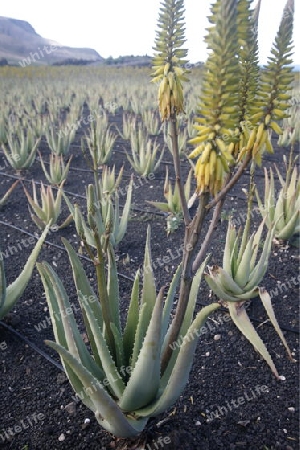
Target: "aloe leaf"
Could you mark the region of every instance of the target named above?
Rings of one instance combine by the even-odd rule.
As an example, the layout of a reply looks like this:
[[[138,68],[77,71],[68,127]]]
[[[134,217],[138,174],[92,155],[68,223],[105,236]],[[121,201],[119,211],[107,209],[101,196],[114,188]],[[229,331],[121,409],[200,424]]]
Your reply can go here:
[[[284,188],[286,185],[286,183],[283,178],[277,166],[275,164],[274,166],[276,171],[280,182],[282,187]]]
[[[75,208],[74,207],[70,201],[67,196],[64,192],[63,190],[62,193],[62,194],[72,216],[74,217],[75,212]]]
[[[82,265],[80,260],[77,254],[69,242],[64,238],[61,239],[67,251],[72,268],[74,282],[77,290],[77,293],[81,292],[85,299],[96,300],[94,301],[90,301],[91,307],[93,314],[102,330],[103,323],[102,310],[100,302],[97,296],[91,286]]]
[[[111,355],[106,342],[102,334],[98,324],[96,320],[93,315],[92,311],[88,303],[79,294],[79,299],[81,308],[85,310],[90,325],[91,331],[93,334],[99,357],[101,361],[105,376],[114,395],[118,398],[122,395],[125,387],[121,377],[117,369],[114,361]]]
[[[238,250],[240,239],[240,237],[239,233],[240,232],[236,233],[236,237],[231,251],[230,265],[231,269],[230,271],[234,280],[236,272],[238,265],[237,267]]]
[[[31,167],[36,156],[36,152],[37,146],[39,142],[40,141],[38,141],[33,148],[29,154],[27,158],[26,158],[22,168],[27,168]]]
[[[279,194],[277,202],[275,208],[275,212],[274,214],[276,222],[276,230],[280,230],[283,229],[286,224],[286,220],[284,206],[285,201],[284,194],[283,190],[281,190]]]
[[[116,436],[125,438],[134,436],[140,433],[146,425],[147,420],[131,420],[126,418],[116,403],[106,391],[98,380],[77,360],[65,348],[54,342],[47,341],[47,344],[59,353],[64,361],[73,371],[81,382],[85,391],[88,392],[93,388],[93,392],[90,398],[94,405],[95,416],[102,427]]]
[[[140,348],[140,342],[142,342],[145,336],[145,330],[144,326],[146,311],[146,304],[144,304],[140,306],[139,311],[139,316],[138,325],[137,325],[134,339],[134,343],[131,357],[130,362],[131,367],[134,368],[136,362],[139,354]]]
[[[193,279],[189,295],[189,299],[187,307],[185,314],[179,333],[177,340],[183,340],[186,335],[189,328],[192,322],[193,317],[198,294],[202,278],[203,272],[209,256],[208,255],[197,271]],[[166,370],[163,376],[164,379],[167,379],[170,375],[176,362],[177,356],[179,352],[179,348],[177,345],[173,352],[170,361]],[[171,325],[165,337],[164,342],[163,350],[165,350],[165,346],[169,341],[169,334],[172,329]]]
[[[216,276],[215,276],[211,273],[209,274],[205,273],[204,275],[205,279],[208,284],[210,288],[219,298],[220,299],[224,301],[233,302],[239,301],[238,298],[227,292],[225,292],[216,280]]]
[[[137,271],[132,289],[131,295],[131,299],[129,307],[127,316],[127,320],[123,335],[123,342],[125,358],[125,364],[128,365],[131,357],[134,345],[135,336],[138,324],[139,318],[139,282],[140,276],[139,271]]]
[[[5,145],[2,145],[2,148],[6,158],[7,158],[8,161],[12,168],[17,169],[16,161],[11,156],[9,153],[9,152]]]
[[[76,253],[73,248],[70,244],[66,239],[62,238],[62,241],[68,253],[69,258],[72,268],[74,282],[77,290],[77,296],[81,295],[85,300],[90,303],[94,318],[96,319],[101,331],[103,327],[103,321],[101,305],[98,298],[95,294],[89,282],[85,272],[79,259]],[[87,334],[91,347],[95,360],[98,366],[102,368],[102,363],[100,358],[98,354],[94,336],[90,327],[90,324],[87,318],[85,311],[82,311]]]
[[[289,357],[294,363],[295,361],[290,350],[277,321],[271,301],[271,298],[267,291],[263,288],[259,288],[259,295],[269,318],[280,338],[287,351]]]
[[[164,339],[166,335],[169,323],[171,313],[174,302],[174,298],[176,293],[176,290],[179,284],[182,271],[182,264],[180,264],[177,269],[172,279],[172,281],[168,290],[167,298],[166,298],[163,311],[162,328],[162,338]],[[163,348],[162,353],[165,352]]]
[[[234,279],[234,280],[239,286],[243,288],[249,280],[250,270],[250,265],[251,257],[253,253],[253,247],[254,235],[255,234],[251,235],[245,247],[242,255],[241,255]]]
[[[58,229],[62,229],[68,226],[73,220],[73,216],[71,213],[59,227],[58,225]]]
[[[49,311],[52,323],[53,330],[55,338],[58,343],[57,345],[61,345],[63,348],[67,348],[67,343],[65,335],[65,331],[62,323],[59,319],[60,312],[55,294],[53,288],[52,284],[49,277],[47,273],[41,264],[37,263],[37,267],[42,279],[46,295],[48,302]],[[63,365],[70,382],[74,390],[79,396],[86,406],[90,408],[95,413],[95,408],[93,403],[85,391],[83,384],[70,367],[62,360]],[[104,372],[102,372],[101,380],[105,378]],[[45,341],[46,344],[51,346],[49,341]]]
[[[140,417],[155,416],[163,412],[174,404],[186,386],[191,368],[201,328],[210,314],[220,307],[216,302],[201,309],[187,331],[183,344],[182,344],[174,366],[170,375],[162,387],[162,394],[153,404],[134,412]]]
[[[133,184],[133,178],[131,178],[128,189],[127,194],[126,202],[123,209],[122,216],[120,222],[118,233],[116,237],[116,243],[119,243],[123,238],[126,232],[130,213]]]
[[[145,252],[143,270],[143,285],[141,299],[141,307],[145,305],[143,313],[140,317],[139,321],[138,330],[139,332],[136,337],[134,351],[136,357],[142,345],[142,343],[152,316],[152,314],[156,300],[156,286],[152,266],[151,250],[150,248],[151,236],[150,225],[147,229],[147,234]]]
[[[164,153],[164,147],[161,151],[161,153],[158,160],[157,161],[154,167],[153,172],[155,172],[157,170],[161,163]]]
[[[228,307],[230,315],[233,321],[237,327],[249,341],[265,360],[271,369],[277,379],[279,376],[273,361],[264,343],[251,323],[246,311],[244,305],[237,305],[233,303],[228,303]]]
[[[215,282],[219,285],[222,290],[229,295],[232,296],[236,297],[244,293],[244,291],[236,282],[232,277],[228,275],[228,273],[221,267],[217,266],[213,266],[213,267],[214,268],[210,269],[214,277]]]
[[[110,323],[111,330],[113,334],[114,338],[115,347],[116,353],[116,362],[117,368],[121,368],[122,366],[124,367],[125,362],[125,358],[123,345],[123,341],[121,332],[116,326],[114,323]]]
[[[49,223],[45,228],[43,232],[38,240],[27,261],[22,271],[18,277],[10,285],[6,287],[6,294],[4,303],[0,311],[0,319],[2,319],[11,309],[23,293],[32,275],[33,270],[38,256],[50,227]]]
[[[170,209],[168,204],[163,202],[148,201],[146,202],[158,209],[162,211],[163,212],[167,213],[171,210]]]
[[[253,298],[258,297],[258,286],[256,286],[249,290],[246,291],[242,294],[238,294],[238,300],[247,300]]]
[[[287,240],[291,238],[295,232],[300,215],[300,211],[299,210],[294,212],[294,214],[287,224],[278,232],[275,233],[277,239]]]
[[[117,273],[117,269],[115,260],[114,251],[112,245],[108,245],[108,270],[107,289],[109,298],[109,302],[110,316],[117,329],[121,332],[120,314],[119,301],[119,285]]]
[[[201,282],[203,273],[208,260],[210,256],[209,254],[202,263],[193,278],[193,279],[189,295],[189,299],[184,318],[180,331],[181,336],[185,336],[192,322],[196,304],[198,292],[199,292]]]
[[[37,263],[36,265],[42,281],[47,301],[55,339],[59,344],[66,348],[67,348],[67,342],[66,338],[63,324],[60,318],[60,311],[55,292],[52,283],[52,281],[47,271],[42,263]]]
[[[47,222],[47,218],[46,217],[42,218],[45,220],[43,220],[36,216],[32,214],[30,214],[32,219],[37,226],[40,230],[44,230],[45,226]]]
[[[266,272],[268,266],[268,262],[272,244],[272,240],[274,235],[274,227],[268,230],[262,253],[259,260],[254,268],[251,272],[249,276],[249,281],[244,288],[245,291],[248,291],[259,284],[263,278]]]
[[[228,225],[226,237],[226,240],[223,257],[223,266],[224,270],[228,273],[229,276],[233,277],[231,266],[231,254],[234,244],[236,237],[236,232],[235,228],[231,222],[229,220]]]
[[[38,205],[30,195],[26,188],[24,186],[24,191],[29,203],[33,210],[36,214],[39,217],[43,217],[45,213],[44,212],[42,208],[38,206]]]
[[[255,264],[258,252],[260,241],[261,243],[261,238],[263,229],[266,219],[263,219],[254,236],[253,243],[253,247],[252,256],[250,262],[250,271],[252,272],[255,266]]]
[[[66,344],[66,348],[94,374],[98,378],[103,378],[103,372],[97,365],[89,353],[84,343],[79,331],[74,317],[73,310],[70,304],[68,297],[60,279],[52,268],[48,263],[43,263],[38,265],[39,272],[40,272],[45,290],[46,296],[49,307],[49,309],[52,321],[56,323],[56,327],[60,332],[60,336],[55,336],[56,340],[61,344]],[[63,338],[63,342],[60,342],[59,338]]]
[[[20,181],[21,180],[16,180],[12,185],[7,191],[4,195],[0,200],[0,207],[2,207],[7,201],[9,197],[17,185]]]
[[[297,175],[297,169],[295,166],[292,172],[289,184],[287,187],[286,192],[286,200],[288,201],[293,195],[296,191]]]
[[[163,306],[163,300],[164,288],[162,288],[157,297],[153,312],[145,338],[137,360],[127,385],[120,400],[119,405],[122,410],[131,411],[138,409],[146,405],[155,399],[160,383],[160,368],[161,346],[161,329]]]

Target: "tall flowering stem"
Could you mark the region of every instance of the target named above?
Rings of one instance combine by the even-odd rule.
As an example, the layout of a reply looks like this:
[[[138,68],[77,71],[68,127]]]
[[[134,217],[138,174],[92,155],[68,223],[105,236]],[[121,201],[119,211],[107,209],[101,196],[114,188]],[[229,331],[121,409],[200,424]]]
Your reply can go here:
[[[184,220],[186,227],[190,222],[190,218],[184,193],[184,189],[181,174],[180,160],[178,144],[177,119],[178,114],[184,112],[183,102],[184,100],[182,82],[188,80],[185,74],[189,71],[185,68],[187,54],[187,50],[181,48],[185,41],[184,12],[184,0],[164,0],[160,9],[158,24],[157,36],[155,40],[153,64],[154,73],[152,75],[152,82],[159,82],[158,100],[161,119],[168,121],[170,125],[169,129],[172,143],[172,151],[176,176],[176,182],[178,187],[183,213]]]

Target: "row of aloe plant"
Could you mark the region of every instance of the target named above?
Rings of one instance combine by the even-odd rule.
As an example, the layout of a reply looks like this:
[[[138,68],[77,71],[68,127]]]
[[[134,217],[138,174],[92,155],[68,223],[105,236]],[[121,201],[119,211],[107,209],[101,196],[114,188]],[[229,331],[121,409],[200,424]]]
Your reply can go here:
[[[175,402],[187,383],[198,339],[183,339],[197,335],[206,318],[223,304],[227,304],[234,322],[266,360],[277,378],[279,374],[265,346],[250,323],[243,307],[244,300],[259,294],[275,328],[291,356],[290,352],[276,321],[270,301],[264,290],[257,286],[266,270],[275,223],[271,227],[258,260],[258,247],[263,225],[250,237],[248,222],[242,238],[229,226],[223,268],[212,267],[204,276],[220,300],[203,308],[194,316],[201,279],[207,260],[206,254],[227,193],[238,181],[249,164],[261,164],[264,151],[273,152],[268,129],[278,129],[276,124],[286,115],[288,92],[292,77],[289,58],[291,50],[294,8],[294,1],[288,0],[272,50],[273,55],[261,73],[258,66],[257,27],[259,4],[253,11],[249,0],[216,0],[211,9],[210,22],[206,42],[211,51],[206,64],[199,104],[200,115],[196,120],[197,136],[190,141],[197,146],[189,157],[198,158],[194,168],[199,205],[194,217],[190,216],[181,175],[180,158],[177,135],[177,115],[184,111],[183,81],[187,81],[185,68],[187,51],[181,47],[184,42],[184,0],[164,0],[161,5],[155,49],[153,81],[160,83],[158,98],[161,117],[169,124],[177,189],[180,200],[185,229],[183,258],[166,293],[166,287],[159,288],[157,293],[151,258],[151,235],[148,229],[141,287],[139,270],[133,284],[125,328],[121,326],[119,288],[111,228],[108,224],[106,239],[101,239],[95,202],[103,202],[97,178],[93,187],[89,187],[88,216],[88,229],[79,212],[73,211],[78,233],[87,252],[93,261],[97,277],[97,293],[92,287],[76,253],[68,242],[63,240],[72,266],[74,280],[90,345],[90,354],[83,340],[73,315],[64,313],[71,310],[68,297],[61,280],[48,263],[38,264],[53,324],[55,342],[47,341],[48,345],[57,350],[72,387],[102,426],[116,436],[129,437],[140,433],[150,418],[163,412]],[[211,224],[198,250],[203,231],[203,224],[215,206]],[[179,347],[173,345],[180,335],[185,344]]]

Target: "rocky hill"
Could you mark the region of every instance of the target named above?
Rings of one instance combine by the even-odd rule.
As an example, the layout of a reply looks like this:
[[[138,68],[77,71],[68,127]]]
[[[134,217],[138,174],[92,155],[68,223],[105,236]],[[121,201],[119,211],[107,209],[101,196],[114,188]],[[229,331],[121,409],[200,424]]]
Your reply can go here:
[[[87,48],[74,48],[63,46],[58,43],[45,38],[41,37],[27,21],[19,20],[0,16],[0,59],[5,60],[10,64],[23,66],[32,65],[42,65],[62,63],[65,61],[81,61],[88,62],[103,61],[103,59],[95,50]]]

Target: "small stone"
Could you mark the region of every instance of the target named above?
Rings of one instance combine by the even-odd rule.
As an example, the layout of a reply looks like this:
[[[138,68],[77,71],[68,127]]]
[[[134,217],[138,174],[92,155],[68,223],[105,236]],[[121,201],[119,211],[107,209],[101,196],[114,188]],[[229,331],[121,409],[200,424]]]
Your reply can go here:
[[[60,384],[58,385],[62,384],[67,381],[67,378],[64,372],[62,372],[58,374],[57,377],[57,384]]]
[[[246,421],[238,421],[237,424],[244,427],[248,427],[246,426],[249,425],[250,421],[248,420],[244,420]]]
[[[289,407],[288,410],[289,411],[293,413],[295,412],[295,408],[293,407]]]
[[[61,442],[65,440],[65,436],[63,432],[59,437],[58,440]]]
[[[286,435],[287,433],[287,429],[283,429],[283,431]]]
[[[214,336],[214,340],[217,341],[221,339],[221,335],[219,334],[218,334]]]
[[[200,421],[196,421],[195,425],[197,426],[201,426],[201,422]]]
[[[76,406],[75,402],[70,402],[72,403],[67,404],[64,409],[71,415],[75,414],[76,412]]]
[[[210,354],[210,352],[206,352],[205,355],[206,356],[208,357]]]
[[[88,427],[90,423],[90,419],[88,418],[87,417],[84,421],[84,424],[82,425],[82,429],[84,429]]]

